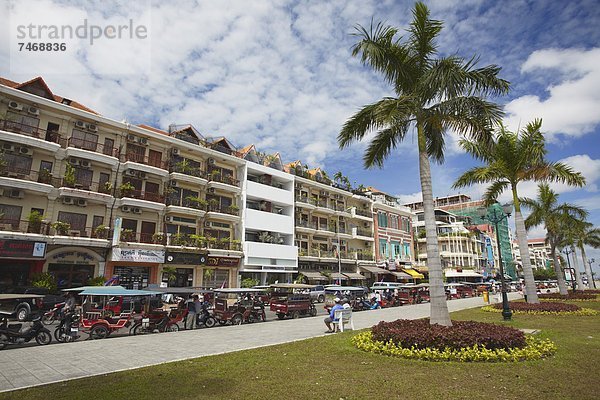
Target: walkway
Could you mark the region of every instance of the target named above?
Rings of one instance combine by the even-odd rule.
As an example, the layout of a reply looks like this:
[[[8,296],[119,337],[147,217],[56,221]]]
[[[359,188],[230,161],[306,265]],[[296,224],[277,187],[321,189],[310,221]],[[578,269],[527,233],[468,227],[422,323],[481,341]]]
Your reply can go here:
[[[229,326],[172,333],[153,334],[141,336],[128,336],[104,340],[85,340],[66,344],[20,348],[11,346],[0,352],[0,392],[137,368],[169,362],[278,344],[322,336],[326,328],[323,322],[323,316],[237,326]],[[354,313],[354,324],[356,329],[368,328],[382,320],[391,321],[399,318],[408,319],[416,319],[429,316],[430,304],[415,305]],[[456,311],[484,305],[482,297],[448,301],[449,311]],[[510,293],[510,299],[520,297],[518,293]]]

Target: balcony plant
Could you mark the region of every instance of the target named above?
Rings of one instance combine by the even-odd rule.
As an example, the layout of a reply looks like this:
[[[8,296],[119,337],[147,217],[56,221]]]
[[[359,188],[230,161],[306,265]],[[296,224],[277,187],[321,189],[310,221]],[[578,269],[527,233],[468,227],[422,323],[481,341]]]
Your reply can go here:
[[[171,245],[178,246],[183,246],[184,244],[184,235],[180,233],[176,233],[171,235],[171,242],[170,240]]]
[[[76,183],[76,179],[75,168],[69,164],[67,164],[66,167],[65,174],[63,179],[64,185],[70,188],[71,188],[75,187]]]
[[[53,177],[49,170],[45,168],[44,168],[40,170],[38,176],[38,182],[41,183],[47,184],[51,184],[52,180],[52,176]]]
[[[207,237],[208,248],[216,248],[217,242],[218,241],[217,238],[213,237]]]
[[[221,173],[219,170],[215,169],[215,170],[210,171],[210,180],[212,181],[216,181],[221,182]]]
[[[231,241],[229,237],[225,237],[227,238],[223,238],[218,241],[218,245],[220,249],[229,249],[230,247]]]
[[[57,221],[53,223],[52,222],[51,226],[56,232],[57,235],[66,236],[71,227],[70,224],[66,222]]]
[[[241,241],[239,240],[233,239],[235,240],[231,240],[230,249],[236,251],[241,251]]]
[[[130,242],[134,241],[135,237],[135,234],[133,230],[131,229],[122,229],[121,232],[121,241],[124,242]]]
[[[197,196],[188,196],[184,199],[186,200],[189,207],[202,210],[206,210],[208,203],[206,200],[201,198]]]
[[[101,239],[107,239],[109,230],[110,228],[107,226],[103,224],[99,225],[94,229],[94,234],[96,238]]]
[[[258,279],[249,278],[245,278],[241,280],[241,285],[240,283],[241,288],[251,288],[258,285],[260,283]]]
[[[99,192],[102,193],[107,194],[111,194],[111,192],[113,188],[112,183],[107,181],[100,185],[99,186]]]
[[[119,188],[120,189],[121,197],[131,197],[135,188],[130,182],[125,182],[121,184]]]
[[[28,216],[28,233],[37,233],[37,234],[41,233],[42,221],[43,223],[44,216],[42,215],[37,211],[31,211]]]
[[[239,209],[239,207],[235,205],[231,205],[227,207],[227,212],[230,214],[234,215],[238,215]]]
[[[43,272],[37,273],[32,277],[32,286],[34,287],[47,289],[52,292],[57,290],[57,285],[56,278],[51,274],[47,272]]]
[[[200,248],[205,248],[207,245],[207,238],[203,236],[199,235],[190,235],[190,238],[193,240],[195,247]]]
[[[184,174],[191,175],[193,171],[193,169],[191,165],[190,164],[189,160],[184,158],[184,159],[176,163],[175,164],[175,172],[183,173]]]
[[[155,232],[152,236],[152,240],[154,244],[164,244],[165,242],[165,234],[160,232],[156,233]]]
[[[220,211],[219,206],[219,200],[215,199],[216,198],[212,198],[208,200],[209,211],[214,211],[218,212]]]

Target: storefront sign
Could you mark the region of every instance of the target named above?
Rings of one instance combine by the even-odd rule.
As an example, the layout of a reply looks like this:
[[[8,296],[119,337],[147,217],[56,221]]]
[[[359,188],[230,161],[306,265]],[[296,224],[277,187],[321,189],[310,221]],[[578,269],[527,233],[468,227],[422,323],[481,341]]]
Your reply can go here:
[[[58,253],[54,254],[51,258],[52,261],[63,263],[78,263],[81,261],[94,261],[95,259],[93,256],[85,252],[75,251],[65,251]]]
[[[25,241],[19,240],[0,240],[0,257],[23,258],[43,259],[45,257],[46,249],[46,242]]]
[[[207,260],[207,265],[210,266],[232,267],[237,267],[239,263],[239,259],[235,258],[217,257],[208,257]]]
[[[165,251],[159,250],[132,249],[128,249],[115,247],[112,251],[112,261],[124,261],[128,262],[151,263],[165,263]]]
[[[171,264],[194,265],[206,265],[207,261],[207,256],[204,254],[187,253],[177,252],[167,252],[165,258],[165,262]]]

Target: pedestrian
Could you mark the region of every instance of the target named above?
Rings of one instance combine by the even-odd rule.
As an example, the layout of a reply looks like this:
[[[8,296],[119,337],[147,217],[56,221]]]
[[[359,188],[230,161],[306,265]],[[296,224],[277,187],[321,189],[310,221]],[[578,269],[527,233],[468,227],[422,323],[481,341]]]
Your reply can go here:
[[[335,319],[335,312],[336,310],[340,310],[344,308],[341,304],[341,301],[339,297],[336,297],[334,301],[335,301],[335,305],[331,308],[329,315],[324,321],[328,329],[325,333],[331,333],[335,332],[331,325],[332,323],[337,321],[337,319]]]
[[[199,303],[198,295],[194,295],[189,298],[187,302],[188,314],[186,318],[185,324],[185,328],[188,329],[194,329],[196,323],[197,307],[197,303]]]
[[[74,294],[72,292],[68,292],[67,295],[67,299],[66,297],[64,308],[64,312],[74,311],[74,310],[76,306],[76,302]]]

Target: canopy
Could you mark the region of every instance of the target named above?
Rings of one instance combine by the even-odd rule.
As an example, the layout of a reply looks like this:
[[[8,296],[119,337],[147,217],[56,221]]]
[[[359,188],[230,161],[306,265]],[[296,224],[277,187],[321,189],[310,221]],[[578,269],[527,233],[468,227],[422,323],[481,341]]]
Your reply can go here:
[[[320,272],[308,271],[301,271],[299,272],[310,280],[325,281],[329,280],[324,276],[319,273]]]
[[[410,275],[406,273],[398,271],[390,271],[390,273],[398,278],[405,279],[412,279],[414,278]]]
[[[331,278],[337,280],[346,280],[348,279],[347,276],[344,275],[336,272],[332,273],[331,274]]]
[[[483,275],[482,275],[471,270],[472,271],[463,271],[459,272],[455,271],[446,271],[445,274],[446,278],[468,278],[466,277],[475,278],[483,278]]]
[[[364,291],[365,289],[359,287],[347,286],[341,286],[333,285],[331,286],[327,286],[324,290],[330,293],[332,292],[343,291]]]
[[[110,296],[146,296],[162,294],[164,292],[141,290],[132,290],[126,289],[120,286],[113,286],[103,287],[97,286],[99,287],[89,287],[78,294],[83,295]]]
[[[301,289],[310,289],[314,288],[314,285],[301,284],[293,283],[280,283],[278,284],[273,284],[269,286],[272,288],[282,288]]]
[[[63,291],[70,292],[79,292],[84,291],[90,289],[90,290],[101,291],[105,291],[109,292],[115,289],[127,290],[122,286],[116,285],[114,286],[87,286],[77,287],[73,288],[63,289]]]
[[[388,274],[391,272],[380,267],[372,266],[359,265],[359,268],[363,269],[369,272],[376,274]]]
[[[251,293],[262,292],[266,291],[264,289],[248,288],[224,288],[222,289],[215,289],[214,292],[225,293]]]
[[[408,268],[404,268],[403,271],[408,274],[414,279],[424,279],[424,275],[413,269]]]
[[[350,279],[360,280],[364,280],[366,279],[362,274],[358,273],[351,272],[343,273],[343,275],[347,276]]]

